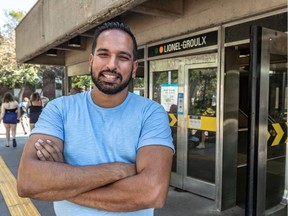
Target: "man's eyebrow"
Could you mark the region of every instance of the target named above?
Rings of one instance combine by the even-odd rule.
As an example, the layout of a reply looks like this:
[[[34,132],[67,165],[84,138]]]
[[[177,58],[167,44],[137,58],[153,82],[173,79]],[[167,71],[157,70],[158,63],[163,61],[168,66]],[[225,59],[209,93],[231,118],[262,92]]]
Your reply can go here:
[[[107,52],[109,50],[105,48],[100,48],[95,50],[97,51],[95,52],[99,52],[100,50],[100,52],[103,51]]]
[[[126,55],[130,58],[132,58],[132,56],[129,52],[121,51],[120,54],[122,54]]]
[[[109,52],[109,50],[105,48],[99,48],[98,50],[97,48],[95,52]],[[124,51],[120,51],[120,54],[122,54],[126,55],[130,58],[132,58],[132,54],[128,52]]]

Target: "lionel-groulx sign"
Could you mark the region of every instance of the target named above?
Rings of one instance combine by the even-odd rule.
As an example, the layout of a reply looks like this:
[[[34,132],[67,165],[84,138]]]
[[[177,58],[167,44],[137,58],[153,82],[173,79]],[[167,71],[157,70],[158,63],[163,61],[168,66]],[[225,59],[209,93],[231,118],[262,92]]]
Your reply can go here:
[[[217,44],[217,31],[213,31],[215,32],[204,33],[206,34],[197,35],[173,41],[161,44],[152,46],[148,48],[148,57],[153,57],[172,53],[184,51],[194,49],[201,48]]]

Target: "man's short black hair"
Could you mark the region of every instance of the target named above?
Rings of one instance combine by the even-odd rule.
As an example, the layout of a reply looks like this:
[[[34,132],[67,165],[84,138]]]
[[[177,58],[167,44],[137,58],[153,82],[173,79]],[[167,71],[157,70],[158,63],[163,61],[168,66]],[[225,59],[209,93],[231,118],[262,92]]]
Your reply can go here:
[[[134,60],[138,59],[137,58],[137,52],[138,48],[137,47],[137,43],[135,37],[131,31],[128,25],[124,23],[118,22],[106,22],[97,27],[95,31],[93,40],[92,49],[92,55],[94,55],[95,50],[97,42],[97,40],[99,36],[103,31],[112,29],[116,29],[121,30],[129,34],[133,42],[133,50]]]

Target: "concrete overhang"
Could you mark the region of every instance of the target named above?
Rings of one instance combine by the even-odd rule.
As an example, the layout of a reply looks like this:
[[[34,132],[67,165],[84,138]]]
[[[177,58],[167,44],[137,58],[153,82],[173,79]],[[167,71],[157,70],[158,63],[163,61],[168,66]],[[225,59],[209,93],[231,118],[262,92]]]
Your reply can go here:
[[[16,52],[17,62],[22,63],[61,65],[65,66],[65,56],[66,52],[85,52],[87,48],[87,39],[93,37],[95,27],[104,22],[127,13],[141,13],[155,16],[159,16],[173,18],[183,15],[183,0],[123,0],[71,0],[38,0],[38,1],[16,28]],[[79,42],[76,44],[71,44],[75,40]]]

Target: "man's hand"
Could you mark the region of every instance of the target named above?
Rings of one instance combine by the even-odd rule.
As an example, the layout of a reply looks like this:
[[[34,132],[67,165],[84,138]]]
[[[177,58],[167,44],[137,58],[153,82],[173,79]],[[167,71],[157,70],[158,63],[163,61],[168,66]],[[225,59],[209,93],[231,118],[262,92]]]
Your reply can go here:
[[[63,163],[64,161],[63,154],[60,150],[57,145],[50,140],[45,140],[39,139],[34,145],[37,151],[36,156],[37,154],[38,159],[42,161],[50,161],[59,162]]]

